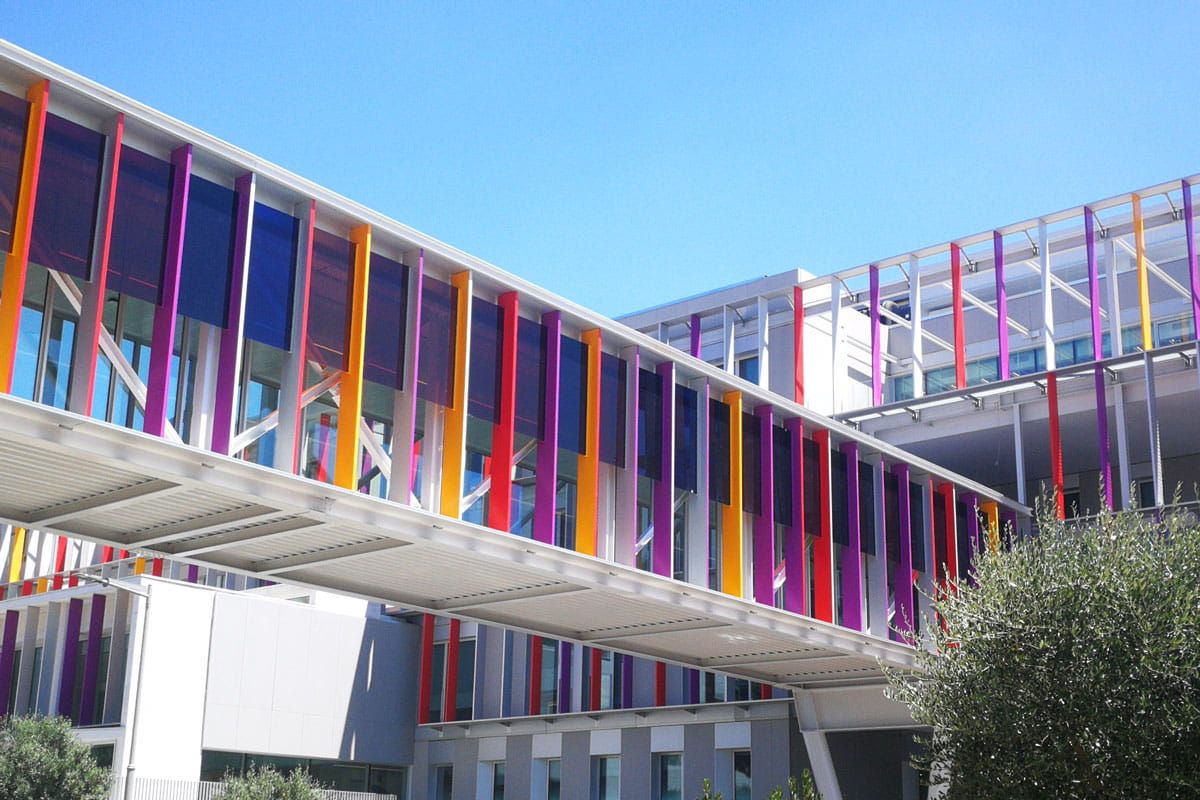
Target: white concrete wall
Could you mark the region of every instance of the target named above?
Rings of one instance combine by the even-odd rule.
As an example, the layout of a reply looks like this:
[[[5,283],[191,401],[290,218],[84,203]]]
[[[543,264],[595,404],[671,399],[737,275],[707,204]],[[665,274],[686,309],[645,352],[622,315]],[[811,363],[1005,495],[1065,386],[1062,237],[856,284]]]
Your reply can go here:
[[[219,594],[216,599],[207,683],[206,712],[203,727],[203,748],[209,749],[403,764],[411,759],[417,679],[417,628],[399,621],[330,611],[304,604],[237,594]]]

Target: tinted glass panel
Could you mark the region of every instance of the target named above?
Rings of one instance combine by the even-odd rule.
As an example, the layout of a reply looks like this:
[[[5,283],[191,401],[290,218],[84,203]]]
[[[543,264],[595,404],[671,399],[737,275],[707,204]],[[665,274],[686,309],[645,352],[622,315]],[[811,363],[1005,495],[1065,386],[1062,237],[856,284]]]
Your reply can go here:
[[[846,546],[849,542],[848,528],[849,524],[848,514],[849,508],[848,499],[847,460],[845,454],[834,448],[831,452],[832,533],[834,542]]]
[[[345,369],[353,270],[354,245],[347,240],[317,228],[314,233],[308,312],[308,324],[309,356],[324,366]]]
[[[709,446],[709,485],[710,499],[728,505],[731,495],[730,472],[730,406],[718,400],[710,399]]]
[[[821,534],[820,446],[812,439],[803,439],[804,499],[804,523],[806,536],[817,537]]]
[[[967,508],[965,503],[956,500],[955,505],[955,520],[956,524],[955,533],[957,544],[957,558],[958,572],[959,576],[966,575],[971,556],[971,546],[967,528]]]
[[[454,363],[457,317],[457,289],[450,284],[425,276],[423,280],[421,307],[418,382],[418,397],[443,406],[449,406],[453,389]]]
[[[30,248],[31,259],[45,267],[86,279],[90,277],[90,265],[105,142],[104,135],[52,114],[47,114]],[[0,227],[5,213],[0,211]]]
[[[249,272],[247,284],[244,335],[249,339],[286,350],[290,344],[294,287],[294,274],[297,257],[300,221],[290,215],[256,202],[253,214]]]
[[[911,482],[909,488],[910,495],[911,529],[911,542],[912,564],[914,569],[923,571],[927,569],[927,564],[924,545],[925,537],[925,509],[923,493],[921,486]]]
[[[762,442],[761,431],[762,423],[754,414],[743,413],[742,425],[743,435],[742,445],[743,497],[743,510],[756,515],[761,513],[762,506],[761,455]]]
[[[20,183],[23,152],[27,125],[29,104],[23,98],[0,92],[0,251],[7,252],[11,246],[11,237]]]
[[[375,253],[371,253],[365,350],[364,377],[368,380],[397,389],[403,387],[408,285],[408,269],[400,263]]]
[[[600,460],[606,463],[624,467],[625,463],[625,450],[627,391],[627,366],[625,361],[612,354],[602,353],[601,358],[600,435]]]
[[[639,378],[638,393],[639,398],[638,421],[638,474],[660,481],[662,473],[662,424],[663,382],[661,376],[651,370],[639,369]]]
[[[518,322],[518,350],[516,362],[516,432],[539,439],[542,435],[544,420],[545,375],[546,353],[546,332],[544,326],[534,320],[522,318]]]
[[[791,433],[783,427],[774,426],[772,430],[773,442],[773,483],[775,522],[787,526],[793,525],[792,505],[793,501],[793,479]]]
[[[480,298],[473,298],[470,331],[470,343],[468,397],[468,412],[474,417],[492,423],[498,422],[498,395],[501,379],[501,352],[500,347],[503,337],[501,310],[498,306]]]
[[[675,390],[675,488],[692,492],[697,491],[698,436],[698,393],[690,388],[676,385]]]
[[[899,498],[899,482],[898,477],[887,471],[884,476],[884,505],[885,513],[884,518],[887,554],[889,561],[896,562],[900,561],[899,542],[900,521]]]
[[[189,183],[188,204],[182,265],[180,279],[179,314],[220,327],[226,324],[227,300],[233,257],[237,196],[235,192],[203,178],[192,176]]]
[[[860,462],[858,466],[859,484],[859,496],[858,501],[861,537],[860,546],[861,552],[875,555],[876,551],[875,534],[875,507],[874,468],[869,464]]]
[[[559,388],[559,430],[558,441],[559,447],[578,453],[583,453],[585,434],[587,383],[587,345],[580,341],[562,335],[561,346]]]
[[[157,304],[165,255],[169,222],[172,168],[169,162],[160,160],[131,147],[122,146],[110,249],[107,285],[109,289]]]

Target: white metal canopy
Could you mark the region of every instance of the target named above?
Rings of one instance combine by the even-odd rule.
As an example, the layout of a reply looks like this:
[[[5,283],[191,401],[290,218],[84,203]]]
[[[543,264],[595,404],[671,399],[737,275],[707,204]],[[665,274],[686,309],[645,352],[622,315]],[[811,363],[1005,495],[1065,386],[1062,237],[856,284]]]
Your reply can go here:
[[[0,518],[12,524],[57,532],[175,559],[357,596],[793,688],[880,682],[883,665],[912,667],[912,648],[625,566],[215,454],[8,396],[0,396]]]

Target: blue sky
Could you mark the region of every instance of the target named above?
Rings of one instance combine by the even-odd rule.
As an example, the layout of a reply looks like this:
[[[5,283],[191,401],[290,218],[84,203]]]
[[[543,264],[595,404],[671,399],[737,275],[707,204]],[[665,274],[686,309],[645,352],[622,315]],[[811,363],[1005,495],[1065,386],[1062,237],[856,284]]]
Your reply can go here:
[[[846,3],[227,3],[41,3],[7,3],[0,13],[0,36],[599,311],[613,315],[798,265],[820,274],[1199,171],[1200,104],[1194,80],[1200,12],[1195,4],[1033,4],[861,5]]]

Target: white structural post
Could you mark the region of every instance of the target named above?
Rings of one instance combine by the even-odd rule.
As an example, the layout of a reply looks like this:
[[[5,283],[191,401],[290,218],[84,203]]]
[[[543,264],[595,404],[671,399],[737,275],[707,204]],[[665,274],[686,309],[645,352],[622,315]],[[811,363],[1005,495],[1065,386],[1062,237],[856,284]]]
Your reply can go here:
[[[1155,381],[1155,371],[1152,353],[1146,352],[1144,356],[1146,403],[1149,432],[1149,447],[1154,496],[1154,501],[1157,508],[1161,508],[1165,504],[1161,457],[1161,445],[1157,411],[1157,399]]]
[[[637,471],[638,417],[638,393],[640,361],[640,352],[637,346],[622,348],[620,355],[625,361],[629,372],[626,383],[625,467],[616,471],[614,541],[613,562],[631,565],[636,563],[636,544],[640,533],[638,515],[638,475]]]
[[[842,800],[839,783],[825,733],[821,729],[812,693],[805,690],[795,690],[792,695],[797,718],[812,769],[815,785],[823,800]]]
[[[830,384],[830,413],[835,414],[839,412],[839,388],[843,380],[841,365],[842,351],[841,340],[842,336],[840,320],[841,297],[843,289],[841,283],[836,277],[830,280],[831,357],[830,362],[831,367]]]
[[[913,398],[924,397],[923,325],[922,320],[922,298],[919,277],[919,260],[917,256],[911,254],[908,261],[909,271],[909,302],[911,335]]]
[[[416,431],[420,328],[419,324],[421,297],[423,282],[423,253],[419,250],[405,252],[401,261],[408,267],[407,295],[405,328],[404,379],[404,388],[394,393],[391,456],[392,467],[388,485],[388,499],[405,505],[417,505],[412,490],[412,477],[415,471],[413,452]]]
[[[1042,334],[1046,369],[1053,371],[1056,367],[1054,310],[1053,305],[1051,261],[1049,247],[1047,226],[1044,220],[1038,220],[1038,252],[1041,283],[1042,313]]]
[[[1017,486],[1017,498],[1019,503],[1027,505],[1026,494],[1026,476],[1024,458],[1023,435],[1021,417],[1021,408],[1019,404],[1014,404],[1012,408],[1012,423],[1014,442],[1015,475]]]
[[[937,565],[935,557],[933,519],[932,508],[933,495],[928,475],[924,475],[920,477],[923,527],[922,531],[926,570],[920,575],[919,582],[920,587],[918,612],[923,623],[932,618],[932,607],[930,599],[934,594]],[[928,646],[930,639],[930,632],[922,626],[921,637],[923,645]]]
[[[41,715],[50,715],[52,707],[56,709],[57,694],[55,688],[61,673],[61,658],[57,655],[62,652],[65,636],[63,621],[63,603],[51,602],[47,607],[47,616],[44,637],[43,657],[38,678],[38,692],[33,711]]]
[[[729,306],[724,306],[722,310],[723,316],[723,333],[724,367],[725,371],[731,374],[736,374],[736,314]]]
[[[1109,311],[1108,316],[1111,354],[1115,356],[1123,354],[1124,350],[1121,333],[1121,321],[1119,291],[1117,276],[1117,254],[1115,238],[1110,234],[1105,240],[1104,254],[1109,297]],[[1103,353],[1097,353],[1093,356],[1098,360],[1103,357]]]
[[[32,685],[34,658],[21,658],[18,666],[14,702],[11,712],[18,716],[30,714],[32,710],[28,706],[29,693]],[[40,619],[40,608],[36,606],[30,606],[25,613],[23,637],[21,643],[21,652],[28,654],[33,654],[35,650]]]
[[[686,535],[687,539],[685,579],[690,583],[708,588],[708,533],[710,500],[708,491],[709,475],[708,443],[709,435],[709,391],[707,379],[697,379],[691,386],[698,393],[697,412],[697,466],[696,470],[697,490],[686,501]]]
[[[309,249],[307,220],[312,212],[310,203],[299,203],[293,212],[300,221],[297,245],[297,260],[294,273],[290,342],[288,352],[284,358],[281,378],[280,397],[284,399],[280,404],[275,442],[274,466],[278,469],[292,472],[295,454],[302,443],[304,408],[297,409],[291,398],[298,397],[303,389],[305,370],[305,353],[307,345],[302,334],[304,327],[303,317],[306,309],[308,292],[307,257]],[[299,464],[296,471],[301,471],[303,465]]]
[[[193,412],[189,431],[188,444],[195,447],[206,448],[210,447],[216,395],[217,370],[220,358],[221,329],[206,323],[194,323],[199,326],[199,330],[195,380],[193,388]],[[240,404],[240,398],[236,396],[233,399],[235,410]],[[233,417],[235,432],[239,414],[235,413]]]
[[[867,575],[869,627],[870,633],[884,639],[888,639],[888,624],[887,613],[888,605],[887,574],[889,561],[887,556],[886,515],[884,503],[885,470],[881,456],[866,456],[871,460],[873,473],[873,512],[875,516],[874,532],[875,536],[875,556],[868,556],[868,568]]]
[[[1123,384],[1118,382],[1114,386],[1114,409],[1116,428],[1120,493],[1122,509],[1131,509],[1130,485],[1132,478],[1130,467],[1124,388]]]
[[[758,385],[764,388],[770,388],[770,335],[769,331],[770,323],[768,302],[767,298],[760,296],[757,301],[757,331]]]

